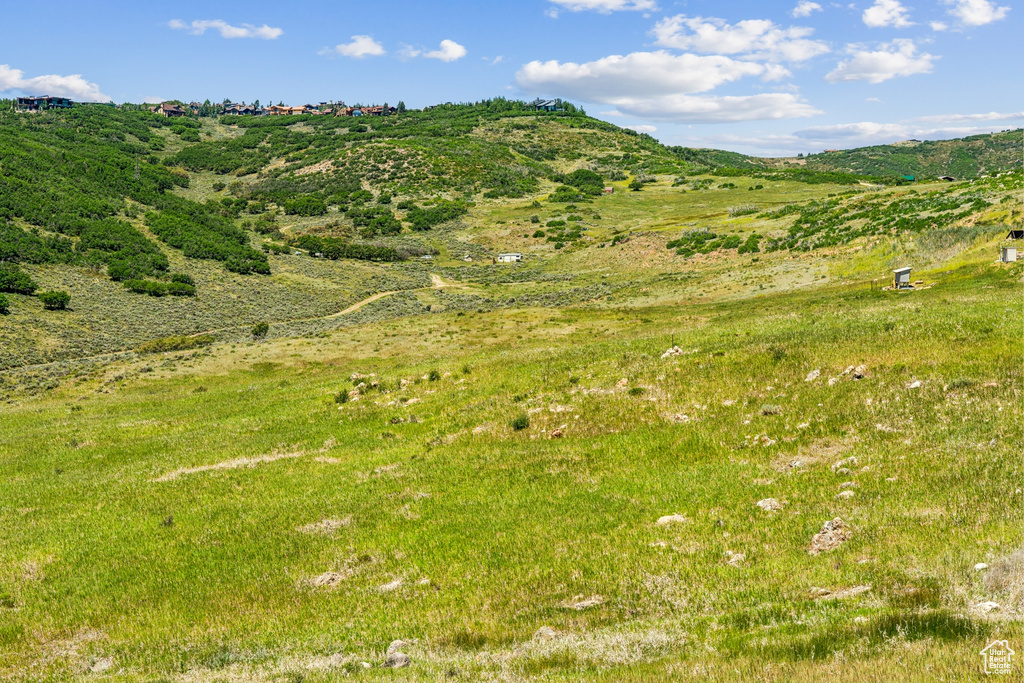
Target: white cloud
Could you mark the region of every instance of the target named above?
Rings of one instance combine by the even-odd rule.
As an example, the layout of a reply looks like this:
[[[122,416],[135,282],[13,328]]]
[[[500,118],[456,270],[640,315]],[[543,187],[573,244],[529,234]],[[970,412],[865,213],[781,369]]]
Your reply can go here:
[[[815,2],[811,2],[810,0],[801,0],[791,12],[792,16],[797,18],[810,16],[815,11],[822,11],[821,5]]]
[[[958,19],[964,24],[970,26],[980,26],[1004,19],[1011,7],[998,7],[990,0],[945,0],[947,5],[951,5],[950,14]]]
[[[465,47],[451,40],[446,39],[441,41],[439,49],[422,53],[423,58],[436,59],[446,62],[450,62],[455,61],[465,56],[468,53]]]
[[[223,38],[231,39],[238,38],[257,38],[270,40],[278,38],[284,31],[280,28],[271,27],[267,25],[257,26],[244,23],[240,26],[233,26],[222,20],[196,20],[188,23],[175,19],[167,24],[173,29],[185,30],[194,35],[202,35],[208,30],[217,30]]]
[[[106,102],[112,99],[101,91],[96,83],[88,82],[79,74],[65,76],[52,74],[25,78],[23,70],[14,69],[5,64],[0,64],[0,92],[13,90],[20,91],[27,95],[48,95],[71,98],[76,101]]]
[[[534,61],[523,66],[516,75],[517,84],[525,91],[536,94],[553,93],[582,101],[612,105],[618,112],[647,119],[694,122],[738,121],[809,116],[820,113],[791,93],[769,93],[746,96],[701,96],[695,95],[746,77],[771,75],[771,66],[748,61],[736,60],[721,55],[701,56],[692,54],[674,55],[664,51],[632,53],[626,56],[614,55],[584,64]]]
[[[888,144],[909,139],[932,140],[953,138],[992,132],[1000,126],[965,126],[949,125],[959,119],[963,121],[974,121],[989,120],[974,117],[988,117],[990,114],[953,116],[941,121],[925,121],[924,118],[895,123],[862,122],[812,127],[796,131],[792,136],[800,145],[809,146],[850,148],[860,146]],[[915,125],[914,121],[937,124],[928,126]]]
[[[353,35],[350,42],[346,44],[339,44],[333,48],[326,48],[320,51],[320,54],[333,54],[360,59],[370,56],[379,56],[387,54],[381,43],[377,42],[370,35]]]
[[[650,134],[655,132],[658,130],[656,126],[650,125],[632,125],[630,126],[625,126],[625,128],[633,130],[639,133],[643,133]]]
[[[548,13],[553,18],[557,17],[559,8],[575,12],[584,11],[595,11],[606,14],[616,11],[652,11],[658,9],[655,0],[548,0],[558,7],[552,8]]]
[[[924,123],[933,123],[948,124],[978,121],[1006,121],[1006,122],[1024,119],[1024,111],[1007,113],[994,112],[971,114],[961,114],[933,115],[918,117],[912,120]]]
[[[863,12],[862,18],[864,23],[870,27],[888,27],[901,28],[913,25],[908,18],[908,10],[897,0],[875,0],[875,4]]]
[[[934,61],[939,57],[926,53],[918,54],[916,46],[911,39],[898,39],[889,43],[880,45],[878,51],[870,51],[858,46],[850,46],[851,59],[839,63],[833,71],[826,75],[825,79],[830,82],[866,81],[875,84],[900,76],[907,76],[931,72]]]
[[[795,62],[803,61],[830,51],[824,42],[806,39],[814,30],[806,27],[779,27],[769,20],[744,20],[732,25],[721,19],[677,15],[659,20],[652,31],[659,46],[694,51],[707,54],[732,55],[743,54],[755,59]]]
[[[929,23],[931,29],[938,32],[945,31],[948,29],[948,25],[946,23],[939,21],[933,21]]]

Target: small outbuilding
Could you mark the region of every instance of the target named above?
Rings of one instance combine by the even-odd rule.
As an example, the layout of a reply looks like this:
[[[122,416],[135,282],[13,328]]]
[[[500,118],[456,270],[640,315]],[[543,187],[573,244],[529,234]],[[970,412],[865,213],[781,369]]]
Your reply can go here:
[[[893,284],[894,289],[911,288],[910,274],[912,269],[911,267],[903,267],[905,268],[900,268],[893,271],[894,275]]]
[[[954,176],[943,175],[945,176],[940,176],[939,179],[940,180],[947,182],[953,182],[956,180]]]
[[[1017,262],[1017,247],[1005,247],[1001,247],[1000,257],[1000,261],[1004,263]]]
[[[496,262],[501,263],[510,263],[521,262],[523,259],[523,254],[520,252],[508,252],[504,253],[499,253],[496,258]]]
[[[1008,240],[1020,240],[1024,239],[1024,230],[1013,229],[1008,232],[1006,239]]]

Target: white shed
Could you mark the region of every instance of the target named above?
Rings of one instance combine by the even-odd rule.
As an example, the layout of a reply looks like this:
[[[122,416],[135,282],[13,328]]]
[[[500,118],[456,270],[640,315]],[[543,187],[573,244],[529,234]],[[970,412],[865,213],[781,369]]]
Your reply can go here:
[[[1000,261],[1005,263],[1016,262],[1017,260],[1017,247],[1005,247],[1001,247]]]
[[[893,286],[897,289],[911,287],[910,280],[911,267],[903,267],[905,268],[900,268],[893,271],[894,275]]]
[[[511,263],[523,261],[523,254],[520,252],[508,252],[506,253],[499,253],[496,259],[497,262],[502,263]]]

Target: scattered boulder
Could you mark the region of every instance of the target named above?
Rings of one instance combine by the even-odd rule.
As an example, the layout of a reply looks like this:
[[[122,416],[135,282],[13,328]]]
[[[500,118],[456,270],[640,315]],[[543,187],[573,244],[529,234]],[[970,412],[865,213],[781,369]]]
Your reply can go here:
[[[981,562],[983,563],[978,563],[974,566],[974,570],[977,571],[981,571],[989,568],[989,564]]]
[[[835,600],[846,599],[857,596],[870,591],[872,587],[869,585],[860,585],[855,587],[833,590],[822,588],[812,588],[811,593],[814,600]]]
[[[411,663],[410,657],[404,653],[400,652],[392,652],[386,656],[386,659],[383,666],[387,668],[401,668],[408,667]]]
[[[550,438],[560,438],[564,435],[564,431],[565,425],[559,427],[552,430],[549,435]]]
[[[777,511],[783,509],[783,504],[776,499],[772,498],[768,498],[760,500],[756,504],[758,507],[765,511]]]
[[[568,608],[580,611],[603,604],[605,600],[603,596],[599,595],[594,595],[584,599],[573,598],[575,599],[566,605]]]
[[[855,380],[863,379],[866,375],[867,371],[867,366],[862,364],[854,368],[852,375]]]
[[[559,635],[554,629],[548,626],[541,626],[534,634],[532,640],[540,642],[545,642],[555,638]]]
[[[676,514],[659,517],[656,523],[657,526],[667,526],[672,524],[689,522],[689,520],[684,516]]]
[[[855,496],[854,491],[850,490],[846,490],[839,493],[834,497],[837,499],[849,499]]]
[[[836,377],[830,377],[828,381],[828,386],[831,387],[838,383],[840,378]]]
[[[842,519],[837,517],[824,523],[821,531],[813,536],[809,550],[809,554],[814,555],[833,550],[837,548],[847,541],[852,536],[852,532]]]
[[[743,553],[738,553],[731,551],[727,550],[725,555],[729,558],[727,562],[730,565],[736,567],[740,566],[745,560],[747,556]]]
[[[915,380],[907,385],[908,390],[909,389],[916,389],[921,387],[923,383],[919,380]]]
[[[617,389],[624,389],[629,386],[629,382],[627,378],[622,378],[615,385]]]
[[[985,601],[975,605],[975,609],[977,612],[985,614],[1000,610],[1001,606],[997,603],[992,601]]]
[[[387,655],[397,652],[410,645],[411,644],[400,639],[396,639],[390,643],[386,651]]]
[[[811,382],[817,379],[821,374],[819,369],[815,369],[808,374],[805,379],[805,382]]]
[[[856,485],[856,483],[852,481],[847,481],[840,484],[839,487],[841,489],[854,488]]]
[[[846,468],[848,466],[855,466],[858,464],[858,460],[856,456],[850,456],[850,457],[840,460],[836,462],[831,465],[831,471],[836,472],[842,468]],[[847,473],[850,470],[846,470]]]

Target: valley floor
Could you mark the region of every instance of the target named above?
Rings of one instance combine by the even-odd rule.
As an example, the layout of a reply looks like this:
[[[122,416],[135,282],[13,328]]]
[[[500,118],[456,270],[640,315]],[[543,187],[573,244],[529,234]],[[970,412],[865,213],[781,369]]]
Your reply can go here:
[[[0,680],[222,681],[445,680],[970,680],[983,677],[981,650],[994,639],[1022,645],[1021,334],[1021,268],[973,263],[933,273],[931,289],[898,293],[858,286],[825,286],[731,300],[671,302],[671,282],[618,304],[487,310],[452,304],[461,293],[420,277],[441,313],[354,321],[352,326],[161,354],[128,353],[80,365],[38,395],[11,394],[0,431]],[[409,667],[385,668],[388,645],[400,639]]]

